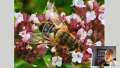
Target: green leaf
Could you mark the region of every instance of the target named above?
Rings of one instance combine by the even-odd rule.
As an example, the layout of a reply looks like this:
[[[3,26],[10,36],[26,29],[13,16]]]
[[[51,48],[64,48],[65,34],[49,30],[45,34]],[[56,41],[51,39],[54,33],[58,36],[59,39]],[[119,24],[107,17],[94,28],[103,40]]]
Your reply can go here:
[[[26,62],[23,60],[18,60],[20,61],[16,61],[14,67],[17,68],[32,68],[31,65],[30,65]]]
[[[97,0],[97,1],[100,5],[103,4],[104,4],[105,0]]]
[[[43,58],[46,64],[50,64],[51,62],[52,55],[49,53],[47,53]],[[48,49],[48,51],[49,51],[49,50]]]
[[[28,6],[29,7],[28,10],[33,13],[34,13],[38,12],[36,13],[41,14],[44,10],[47,4],[47,1],[49,0],[31,0]]]
[[[44,58],[37,57],[32,65],[34,68],[46,68],[46,65],[44,60],[42,59]]]
[[[55,0],[55,6],[58,7],[64,7],[65,5],[70,6],[72,4],[72,0]]]
[[[72,64],[64,64],[63,68],[72,68]]]
[[[23,3],[22,2],[18,0],[18,1],[15,0],[14,5],[16,13],[17,11],[21,11],[23,6]]]
[[[73,11],[72,7],[70,5],[66,5],[65,7],[64,5],[64,11],[66,14],[67,15],[71,14]]]
[[[90,64],[81,64],[81,68],[90,68]]]

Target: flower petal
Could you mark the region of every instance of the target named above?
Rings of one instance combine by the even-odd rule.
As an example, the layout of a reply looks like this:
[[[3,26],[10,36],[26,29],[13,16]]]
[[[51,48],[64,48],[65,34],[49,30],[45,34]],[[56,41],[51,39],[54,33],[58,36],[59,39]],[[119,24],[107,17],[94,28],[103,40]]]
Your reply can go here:
[[[72,62],[75,62],[73,63],[77,62],[78,59],[74,58],[72,58]]]
[[[88,48],[87,51],[89,54],[93,54],[92,49],[90,48]]]
[[[88,11],[86,14],[87,22],[91,22],[90,21],[95,19],[96,17],[95,11]]]

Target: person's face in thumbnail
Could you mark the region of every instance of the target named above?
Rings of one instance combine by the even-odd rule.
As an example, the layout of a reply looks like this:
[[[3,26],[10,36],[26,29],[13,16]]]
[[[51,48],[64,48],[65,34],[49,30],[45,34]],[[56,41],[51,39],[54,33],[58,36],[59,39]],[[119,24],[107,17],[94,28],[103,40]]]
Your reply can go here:
[[[113,50],[111,49],[107,49],[105,52],[105,61],[108,63],[112,62],[113,58]]]

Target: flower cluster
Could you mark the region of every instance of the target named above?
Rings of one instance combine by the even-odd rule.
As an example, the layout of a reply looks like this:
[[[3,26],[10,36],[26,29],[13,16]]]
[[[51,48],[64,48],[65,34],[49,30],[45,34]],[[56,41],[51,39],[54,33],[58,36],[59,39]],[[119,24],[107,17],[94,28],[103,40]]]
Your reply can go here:
[[[30,15],[26,13],[21,12],[15,13],[15,50],[16,54],[20,54],[24,59],[30,63],[32,63],[35,57],[43,57],[46,53],[49,50],[52,56],[51,61],[52,65],[55,66],[61,67],[63,63],[71,63],[71,62],[80,64],[82,63],[84,64],[90,62],[90,60],[92,57],[92,48],[95,46],[103,46],[104,44],[104,24],[105,26],[104,17],[104,5],[100,5],[96,0],[90,0],[86,3],[85,4],[83,0],[73,0],[72,6],[73,8],[74,13],[73,13],[70,15],[66,15],[66,13],[62,12],[59,15],[55,9],[55,7],[53,3],[49,2],[48,1],[46,9],[43,14],[39,15],[36,13]]]

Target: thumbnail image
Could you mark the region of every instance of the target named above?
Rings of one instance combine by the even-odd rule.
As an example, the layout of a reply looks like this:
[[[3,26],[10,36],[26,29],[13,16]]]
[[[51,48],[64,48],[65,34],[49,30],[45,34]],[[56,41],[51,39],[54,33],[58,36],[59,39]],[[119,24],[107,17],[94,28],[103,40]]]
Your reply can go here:
[[[94,54],[93,55],[92,65],[95,66],[115,66],[116,64],[116,46],[106,46],[100,47],[98,46],[94,48],[93,51]]]

